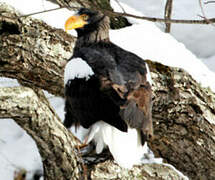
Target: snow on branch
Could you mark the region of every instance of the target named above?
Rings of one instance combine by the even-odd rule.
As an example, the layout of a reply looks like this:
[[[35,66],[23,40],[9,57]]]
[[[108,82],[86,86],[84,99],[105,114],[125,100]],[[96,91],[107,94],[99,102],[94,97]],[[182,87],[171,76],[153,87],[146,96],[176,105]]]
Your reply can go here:
[[[208,1],[204,2],[204,4],[206,4],[215,3],[215,1]]]

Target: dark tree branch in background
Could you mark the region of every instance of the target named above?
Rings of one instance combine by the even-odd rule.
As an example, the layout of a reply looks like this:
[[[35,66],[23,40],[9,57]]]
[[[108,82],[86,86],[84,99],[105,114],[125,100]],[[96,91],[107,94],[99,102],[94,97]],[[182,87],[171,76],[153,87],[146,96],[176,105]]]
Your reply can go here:
[[[16,18],[25,17],[31,16],[43,13],[45,13],[58,10],[60,9],[67,8],[66,6],[64,7],[60,7],[52,9],[40,11],[39,12],[35,12],[28,14],[19,16]],[[80,7],[73,7],[73,9],[77,9]]]
[[[120,0],[115,0],[116,2],[122,10],[125,14],[126,13],[125,9],[123,7],[119,1]]]
[[[153,22],[162,22],[168,24],[172,23],[181,24],[211,24],[215,23],[215,18],[211,18],[207,19],[204,17],[203,16],[204,20],[190,20],[174,19],[164,18],[166,19],[153,17],[139,16],[123,12],[124,13],[116,12],[111,11],[113,10],[103,9],[98,6],[94,6],[93,7],[93,8],[103,12],[106,15],[113,18],[117,17],[122,16],[130,17],[138,19],[147,20]],[[77,6],[65,5],[65,3],[61,3],[59,4],[61,7],[43,11],[19,16],[17,17],[13,17],[16,18],[25,17],[37,14],[43,13],[60,9],[65,8],[71,9],[75,9],[80,8]],[[170,4],[172,4],[172,0],[169,0],[169,1],[168,7],[166,3],[166,9],[170,12],[166,13],[165,11],[165,17],[170,16],[171,16],[171,5],[169,5]],[[5,18],[11,18],[9,17],[0,15],[0,19]],[[97,3],[93,1],[93,4]]]
[[[206,4],[215,3],[215,1],[208,1],[204,2],[204,4]]]
[[[172,9],[173,4],[173,0],[167,0],[166,2],[164,16],[166,20],[170,20],[171,19]],[[165,31],[166,33],[170,33],[171,25],[171,23],[165,23],[166,25]]]
[[[107,4],[106,2],[107,0],[87,0],[78,0],[81,1],[87,7],[89,7],[94,8],[101,11],[105,14],[113,18],[116,17],[121,16],[132,17],[134,18],[146,20],[154,22],[172,23],[190,24],[209,24],[209,22],[205,20],[189,20],[171,19],[166,19],[151,17],[141,16],[137,16],[132,14],[126,13],[113,12],[113,10],[108,7],[96,7],[93,5],[94,3],[103,2],[103,4]],[[65,0],[52,0],[52,2],[55,1],[55,3],[61,6],[68,6],[68,4],[67,0],[65,4]],[[73,6],[75,2],[76,6],[78,2],[79,6],[80,4],[77,0],[68,1],[70,2],[69,6]],[[211,23],[213,23],[215,22],[215,18],[210,18],[212,19],[209,19]]]
[[[207,18],[206,14],[202,5],[202,0],[199,0],[199,4],[201,11],[203,15],[202,19],[203,18],[204,18],[206,22],[207,20],[208,24],[210,24],[214,26],[215,28],[215,25],[210,21],[211,20]]]

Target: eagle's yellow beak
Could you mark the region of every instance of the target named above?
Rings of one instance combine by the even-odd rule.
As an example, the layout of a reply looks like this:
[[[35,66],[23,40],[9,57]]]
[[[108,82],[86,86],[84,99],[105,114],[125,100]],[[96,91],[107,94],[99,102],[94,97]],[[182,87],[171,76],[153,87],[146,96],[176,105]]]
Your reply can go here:
[[[70,17],[70,19],[69,17],[65,23],[65,29],[66,31],[78,28],[81,28],[85,25],[89,23],[85,20],[85,16],[81,15],[82,16],[75,15],[73,16]]]

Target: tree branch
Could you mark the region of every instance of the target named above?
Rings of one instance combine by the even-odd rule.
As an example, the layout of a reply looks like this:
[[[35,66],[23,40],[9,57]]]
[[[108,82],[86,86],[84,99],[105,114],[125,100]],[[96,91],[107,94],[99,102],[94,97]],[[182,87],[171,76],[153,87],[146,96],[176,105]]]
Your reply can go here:
[[[202,88],[190,75],[179,68],[171,68],[158,63],[147,61],[148,62],[153,80],[153,111],[152,113],[154,125],[154,131],[155,137],[151,143],[150,141],[150,147],[156,155],[162,157],[169,163],[173,165],[191,179],[201,178],[211,180],[215,179],[215,98],[215,94],[210,89]]]
[[[138,19],[147,20],[153,22],[162,22],[168,24],[172,23],[187,24],[210,24],[215,23],[215,18],[211,18],[202,20],[186,20],[180,19],[160,18],[143,16],[139,16],[132,14],[131,14],[124,12],[123,13],[117,12],[113,12],[113,11],[108,9],[104,9],[98,6],[92,6],[91,8],[101,11],[106,15],[110,17],[116,17],[123,16],[130,17]],[[48,10],[44,11],[38,12],[33,13],[20,16],[20,17],[24,16],[25,17],[29,16],[33,14],[37,14],[49,11],[51,11],[63,8],[73,9],[77,9],[79,7],[75,6],[73,6],[67,3],[63,0],[60,0],[56,2],[55,1],[51,1],[61,6],[61,7]],[[82,3],[85,2],[84,5],[86,7],[90,7],[90,6],[92,2],[86,0],[84,1],[81,1]],[[172,3],[172,0],[169,1],[169,3],[165,4],[168,5],[166,8],[168,10]],[[166,13],[165,18],[167,14],[169,14],[168,16],[172,13]],[[76,0],[76,4],[77,6],[78,1]],[[4,18],[4,16],[1,17],[1,14],[0,17],[2,18]],[[17,16],[16,18],[18,18]]]
[[[204,4],[206,4],[215,3],[215,1],[208,1],[204,2]]]
[[[165,19],[152,17],[140,16],[135,15],[126,13],[114,12],[109,11],[107,10],[103,10],[103,13],[109,16],[115,17],[116,16],[123,16],[132,17],[138,19],[147,20],[153,22],[157,22],[172,23],[189,24],[208,24],[210,23],[204,20],[188,20],[172,19]],[[215,18],[212,18],[208,19],[211,23],[215,23]]]
[[[210,24],[214,26],[215,26],[210,20],[210,19],[207,18],[203,7],[202,5],[202,1],[200,0],[199,0],[199,4],[201,11],[203,15],[203,19],[204,17],[205,21],[209,22],[207,23]]]
[[[165,8],[165,12],[164,16],[166,20],[167,20],[171,19],[172,9],[173,4],[173,0],[167,0],[166,3]],[[166,27],[165,32],[168,33],[170,32],[171,24],[172,23],[166,23]]]
[[[0,66],[0,76],[18,79],[23,85],[39,87],[48,91],[55,95],[63,96],[64,92],[63,87],[63,70],[67,60],[71,57],[75,40],[75,38],[69,35],[62,30],[52,28],[46,24],[41,21],[33,19],[29,17],[24,17],[20,19],[13,19],[13,17],[17,17],[18,14],[14,13],[11,13],[9,18],[0,18]]]
[[[94,9],[101,11],[106,15],[113,18],[115,17],[119,17],[123,16],[130,17],[138,19],[147,20],[153,22],[162,22],[168,24],[174,23],[177,24],[202,24],[204,25],[211,24],[215,23],[215,18],[209,18],[201,20],[191,20],[175,19],[171,19],[171,10],[170,10],[172,7],[172,0],[168,0],[170,1],[167,1],[165,13],[165,18],[148,17],[146,16],[139,16],[132,14],[131,14],[124,12],[123,13],[117,12],[113,12],[112,10],[104,9],[98,6],[93,6]],[[48,10],[37,12],[32,13],[24,15],[21,15],[17,17],[13,17],[16,18],[27,17],[33,15],[43,13],[60,9],[65,8],[72,9],[76,9],[80,7],[76,6],[72,6],[69,4],[64,2],[64,0],[62,0],[55,3],[60,5],[60,7],[58,8],[56,8]],[[9,17],[0,15],[0,20],[4,20],[11,17]],[[84,6],[86,7],[90,7],[90,3],[85,3],[88,1],[83,1],[85,2]],[[77,0],[75,1],[79,2]],[[54,0],[53,2],[55,2]],[[83,2],[82,3],[83,5]]]
[[[44,168],[44,172],[47,179],[52,180],[53,177],[64,180],[65,179],[75,179],[79,180],[81,178],[82,166],[80,159],[78,155],[74,150],[74,146],[76,145],[75,141],[71,133],[65,129],[65,128],[46,103],[45,103],[36,95],[32,89],[24,87],[16,87],[12,88],[0,88],[0,118],[12,118],[34,139],[36,143],[43,161]],[[64,170],[63,172],[59,167],[63,168]]]

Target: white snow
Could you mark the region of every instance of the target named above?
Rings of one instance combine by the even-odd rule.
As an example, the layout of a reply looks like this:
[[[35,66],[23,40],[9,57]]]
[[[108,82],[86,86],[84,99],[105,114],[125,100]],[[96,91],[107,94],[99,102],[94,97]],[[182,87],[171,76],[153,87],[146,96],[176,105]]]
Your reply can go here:
[[[214,54],[215,50],[215,46],[213,45],[215,41],[215,30],[214,26],[210,25],[199,25],[177,24],[171,24],[171,34],[180,42],[186,45],[186,47],[199,57],[204,58],[208,57]],[[142,12],[146,16],[164,18],[164,12],[166,0],[161,1],[155,0],[145,0],[141,1],[135,0],[118,0],[123,3],[137,11]],[[172,18],[177,19],[204,19],[199,17],[199,15],[203,15],[200,8],[199,4],[199,0],[179,0],[177,1],[173,1],[173,5]],[[203,7],[205,13],[207,18],[214,18],[215,14],[215,3],[204,5],[205,0],[201,0]],[[164,23],[156,23],[157,26],[164,31],[165,27]]]
[[[156,23],[156,26],[150,22],[129,18],[130,22],[135,23],[130,27],[110,31],[110,37],[113,42],[126,49],[135,53],[143,58],[157,61],[170,66],[181,67],[187,71],[198,81],[204,86],[210,86],[215,92],[215,75],[202,62],[199,58],[204,58],[203,61],[211,70],[215,71],[215,48],[214,44],[215,38],[215,30],[214,26],[208,25],[189,25],[173,24],[171,28],[171,33],[177,40],[170,35],[162,32],[165,27],[162,23]],[[7,119],[0,119],[0,179],[9,180],[13,179],[14,171],[19,169],[24,168],[28,171],[27,179],[30,179],[33,173],[37,170],[42,168],[41,160],[34,142],[19,126],[15,124],[13,120]],[[120,0],[126,12],[134,14],[159,17],[163,17],[164,11],[165,1],[149,0],[139,1],[141,0]],[[197,0],[181,0],[179,1],[174,1],[173,14],[173,18],[184,19],[197,19],[201,13]],[[57,6],[44,0],[1,0],[1,2],[6,2],[12,5],[22,13],[27,14],[48,9],[56,8]],[[72,12],[65,9],[32,16],[41,19],[48,23],[48,24],[57,28],[64,28],[64,24],[66,19],[71,16]],[[62,120],[64,117],[64,100],[49,94],[46,92],[48,98]],[[147,158],[142,159],[143,163],[152,162],[162,163],[162,159],[154,159],[154,155],[144,147]],[[0,87],[5,86],[18,86],[17,81],[6,78],[0,78]],[[214,17],[215,4],[205,5],[204,8],[208,18]],[[77,136],[84,137],[88,130],[76,132],[72,129]],[[120,11],[121,9],[114,0],[110,0],[114,8]],[[100,152],[104,144],[99,144],[97,151]],[[113,131],[107,128],[105,132]],[[161,30],[156,27],[158,26]],[[193,55],[190,51],[194,53]]]
[[[135,22],[135,24],[129,27],[124,28],[119,30],[114,30],[110,31],[110,37],[113,42],[122,47],[136,54],[145,59],[150,59],[161,63],[168,66],[179,67],[184,69],[192,75],[194,79],[201,83],[205,87],[211,87],[211,89],[215,91],[215,74],[208,69],[205,64],[187,49],[184,44],[180,43],[170,35],[163,32],[154,25],[154,23],[146,21],[136,20],[133,18],[129,18],[131,22]],[[144,15],[140,12],[135,12],[135,10],[121,3],[126,11],[126,12],[140,15]],[[122,11],[119,7],[115,9],[118,11]]]
[[[20,13],[24,14],[24,15],[33,13],[47,10],[52,9],[60,7],[48,1],[44,0],[35,0],[37,1],[31,0],[1,0],[1,2],[5,2],[16,8],[16,9],[20,11]],[[40,14],[34,15],[32,17],[40,19],[44,21],[48,24],[57,28],[65,29],[64,28],[65,20],[73,14],[74,13],[64,8],[54,11],[52,11]]]
[[[14,87],[19,86],[19,85],[16,79],[7,78],[3,77],[1,77],[0,80],[0,87]]]
[[[80,58],[74,58],[70,60],[66,65],[64,71],[64,84],[65,86],[68,81],[68,80],[72,80],[76,78],[85,78],[87,81],[94,73],[92,69],[87,63],[87,62]]]
[[[34,172],[37,170],[41,169],[42,166],[41,159],[36,146],[34,142],[31,137],[12,120],[10,119],[0,119],[0,179],[5,180],[12,180],[14,175],[14,172],[24,168],[25,169],[27,170],[27,179],[31,179]]]
[[[150,84],[151,86],[152,84],[152,80],[149,68],[147,62],[146,64],[147,74],[146,75],[146,79]]]
[[[204,58],[203,61],[211,71],[215,72],[215,54],[207,58]]]

